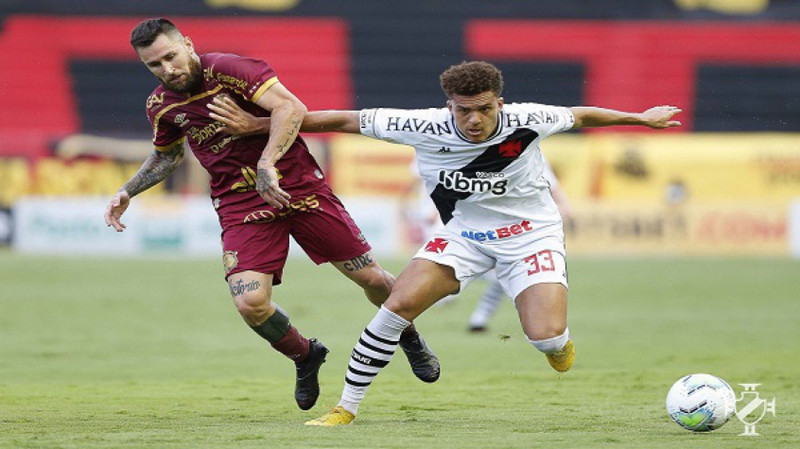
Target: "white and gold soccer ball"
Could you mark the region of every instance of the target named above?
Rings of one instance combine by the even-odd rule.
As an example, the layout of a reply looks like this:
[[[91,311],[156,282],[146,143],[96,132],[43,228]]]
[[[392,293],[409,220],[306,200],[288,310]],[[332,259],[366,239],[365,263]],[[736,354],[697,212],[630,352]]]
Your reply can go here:
[[[724,425],[734,414],[736,400],[734,390],[721,378],[708,374],[697,373],[685,376],[674,383],[667,395],[666,406],[669,416],[679,425],[688,430],[701,432],[714,430]]]

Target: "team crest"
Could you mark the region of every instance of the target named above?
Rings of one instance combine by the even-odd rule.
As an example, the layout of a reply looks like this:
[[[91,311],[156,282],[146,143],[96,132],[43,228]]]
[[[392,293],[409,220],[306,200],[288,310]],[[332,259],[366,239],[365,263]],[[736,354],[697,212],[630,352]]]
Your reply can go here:
[[[426,243],[425,249],[426,252],[433,252],[439,254],[443,253],[449,243],[449,241],[445,239],[441,238],[435,238]]]
[[[189,123],[188,119],[186,119],[186,113],[182,113],[175,116],[174,122],[178,125],[182,127],[188,125]]]
[[[522,151],[522,142],[518,140],[512,140],[510,141],[504,142],[499,145],[499,153],[502,157],[509,158],[514,158],[519,156]]]
[[[238,266],[238,251],[225,251],[223,255],[223,263],[225,270],[226,274],[230,273],[233,270]]]

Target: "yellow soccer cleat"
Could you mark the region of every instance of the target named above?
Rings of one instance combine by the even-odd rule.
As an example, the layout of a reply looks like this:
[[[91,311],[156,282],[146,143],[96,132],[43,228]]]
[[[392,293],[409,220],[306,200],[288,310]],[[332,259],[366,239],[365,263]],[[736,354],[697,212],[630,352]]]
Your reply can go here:
[[[345,409],[341,406],[335,406],[332,410],[318,418],[305,422],[305,425],[310,426],[329,426],[327,427],[346,425],[350,424],[355,419],[355,415]]]
[[[558,372],[565,372],[569,370],[573,364],[575,359],[575,349],[572,340],[569,340],[560,351],[555,353],[545,354],[550,365]]]

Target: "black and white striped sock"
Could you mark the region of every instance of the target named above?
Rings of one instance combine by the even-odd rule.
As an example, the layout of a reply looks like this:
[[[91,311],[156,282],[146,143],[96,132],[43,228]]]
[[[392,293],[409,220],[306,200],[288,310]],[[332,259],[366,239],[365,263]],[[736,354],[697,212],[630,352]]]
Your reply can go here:
[[[376,315],[362,333],[357,343],[352,351],[341,399],[339,405],[356,415],[360,403],[363,399],[367,389],[381,369],[389,363],[398,345],[400,335],[405,328],[409,326],[410,322],[382,306]]]

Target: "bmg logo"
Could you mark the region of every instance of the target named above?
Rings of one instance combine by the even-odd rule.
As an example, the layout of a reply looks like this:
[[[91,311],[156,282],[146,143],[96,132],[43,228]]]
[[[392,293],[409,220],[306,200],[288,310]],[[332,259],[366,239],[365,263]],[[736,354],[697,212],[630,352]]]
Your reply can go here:
[[[438,175],[438,182],[447,189],[461,192],[480,193],[489,192],[498,196],[506,193],[508,181],[500,176],[495,178],[502,178],[498,181],[494,181],[495,176],[488,176],[484,173],[479,177],[474,178],[468,177],[459,171],[449,172],[445,170],[439,170]]]

